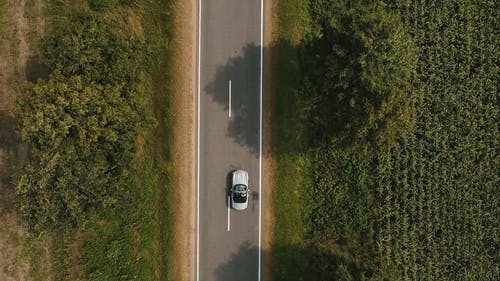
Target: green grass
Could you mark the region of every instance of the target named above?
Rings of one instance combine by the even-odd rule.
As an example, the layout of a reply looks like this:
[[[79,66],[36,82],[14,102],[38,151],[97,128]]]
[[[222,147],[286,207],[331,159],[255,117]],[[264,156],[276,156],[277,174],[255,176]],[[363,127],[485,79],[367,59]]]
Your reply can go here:
[[[277,35],[278,39],[289,41],[291,43],[298,44],[303,38],[307,31],[309,31],[311,21],[308,9],[309,0],[288,0],[290,1],[279,0],[277,3],[278,14],[276,19],[277,29]]]
[[[272,260],[273,280],[287,280],[286,276],[292,276],[297,269],[302,271],[302,267],[296,267],[305,261],[308,253],[297,249],[306,247],[303,208],[306,188],[309,184],[310,178],[309,166],[310,162],[309,155],[305,150],[305,134],[303,122],[296,113],[296,96],[294,90],[299,87],[302,75],[298,53],[297,45],[307,27],[308,19],[306,7],[307,1],[301,0],[286,1],[280,0],[278,4],[277,33],[272,46],[272,75],[273,79],[272,92],[272,109],[274,113],[271,125],[274,133],[272,144],[276,162],[275,178],[275,186],[273,202],[275,213],[275,234]]]
[[[157,258],[159,269],[159,276],[158,280],[170,280],[169,272],[171,255],[172,255],[173,232],[172,199],[175,191],[169,187],[169,173],[172,168],[170,153],[172,141],[171,127],[174,122],[171,112],[172,92],[171,85],[167,82],[174,71],[170,63],[172,59],[173,50],[169,47],[168,42],[172,35],[171,11],[173,11],[174,1],[168,0],[144,0],[144,5],[146,13],[143,18],[147,42],[151,46],[154,58],[150,74],[151,79],[148,87],[152,94],[152,104],[154,113],[158,122],[158,126],[153,133],[149,142],[152,158],[154,155],[158,171],[160,175],[158,189],[158,196],[156,199],[156,208],[159,224],[159,233],[157,244],[160,255]]]
[[[159,219],[157,209],[157,204],[161,172],[157,169],[154,159],[148,153],[136,160],[134,171],[130,174],[129,187],[129,193],[117,209],[106,218],[94,222],[86,226],[83,232],[84,241],[83,252],[83,262],[87,272],[88,280],[136,280],[159,280],[160,270],[157,259],[161,257],[157,241],[159,237]]]

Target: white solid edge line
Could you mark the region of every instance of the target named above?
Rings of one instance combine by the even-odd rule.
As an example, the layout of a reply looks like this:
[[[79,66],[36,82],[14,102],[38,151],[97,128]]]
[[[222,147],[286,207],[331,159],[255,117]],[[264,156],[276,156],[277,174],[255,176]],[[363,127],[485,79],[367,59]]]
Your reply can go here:
[[[201,79],[200,75],[201,71],[200,69],[201,65],[201,6],[201,0],[198,0],[198,45],[197,78],[197,127],[197,163],[196,174],[197,180],[196,187],[197,191],[196,214],[197,231],[196,244],[196,280],[199,281],[199,259],[200,245],[199,241],[200,233],[200,220],[199,216],[200,196],[200,81]]]
[[[227,199],[227,230],[229,233],[230,229],[230,196],[228,196]]]
[[[263,93],[263,28],[264,0],[261,0],[260,19],[261,24],[260,29],[260,114],[259,121],[260,125],[259,134],[259,180],[259,224],[258,259],[258,281],[262,280],[261,279],[261,271],[262,251],[261,247],[262,241],[262,203],[263,199],[262,188],[262,140],[263,134],[262,130],[263,122],[263,99],[262,101]]]
[[[229,80],[229,117],[231,117],[231,103],[232,87],[232,82],[233,81]]]

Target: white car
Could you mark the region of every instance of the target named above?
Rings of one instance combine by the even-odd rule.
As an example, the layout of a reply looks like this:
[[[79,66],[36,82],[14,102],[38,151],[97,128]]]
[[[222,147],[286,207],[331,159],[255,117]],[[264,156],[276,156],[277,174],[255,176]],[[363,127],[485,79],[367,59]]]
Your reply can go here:
[[[248,180],[248,172],[243,170],[235,170],[232,174],[232,180],[230,192],[231,201],[231,205],[233,209],[240,210],[245,210],[248,206],[249,195]]]

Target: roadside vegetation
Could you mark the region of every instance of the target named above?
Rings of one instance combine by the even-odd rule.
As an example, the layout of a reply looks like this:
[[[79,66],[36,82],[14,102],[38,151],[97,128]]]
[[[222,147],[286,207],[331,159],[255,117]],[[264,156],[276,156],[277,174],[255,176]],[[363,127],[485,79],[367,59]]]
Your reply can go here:
[[[16,193],[21,211],[31,231],[39,231],[65,226],[79,226],[97,211],[106,211],[121,201],[126,190],[125,175],[129,173],[131,161],[137,148],[136,143],[139,133],[153,126],[152,113],[145,110],[143,84],[139,77],[143,71],[140,67],[145,46],[140,40],[121,33],[116,25],[105,20],[99,14],[85,13],[70,15],[65,26],[60,26],[43,43],[44,63],[50,71],[49,78],[26,84],[17,100],[16,116],[19,122],[21,139],[30,146],[30,157],[16,186]]]
[[[432,3],[417,1],[384,1],[278,0],[272,62],[273,72],[273,150],[277,163],[274,197],[275,215],[275,235],[272,253],[273,280],[496,280],[500,278],[500,266],[497,260],[499,199],[498,116],[498,45],[494,30],[498,24],[498,10],[488,1],[444,1]]]
[[[170,13],[174,2],[169,0],[71,1],[47,0],[44,7],[46,29],[39,45],[39,56],[34,56],[36,69],[29,81],[20,85],[15,111],[19,135],[28,148],[27,159],[13,177],[18,208],[25,224],[34,238],[46,237],[50,242],[50,276],[32,278],[40,280],[169,280],[169,260],[171,252],[172,224],[170,204],[169,173],[171,169],[169,135],[171,121],[169,88],[167,84],[171,51],[168,47],[168,40],[171,35]]]

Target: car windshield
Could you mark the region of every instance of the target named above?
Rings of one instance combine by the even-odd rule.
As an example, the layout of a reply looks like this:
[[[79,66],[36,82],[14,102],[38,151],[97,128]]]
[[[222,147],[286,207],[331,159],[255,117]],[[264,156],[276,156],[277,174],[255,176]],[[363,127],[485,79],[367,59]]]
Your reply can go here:
[[[245,192],[247,191],[247,187],[245,185],[239,184],[240,185],[236,185],[234,188],[234,191],[237,192]]]
[[[234,187],[233,194],[233,200],[237,203],[242,203],[246,202],[247,198],[247,192],[248,188],[244,185],[237,185]]]

